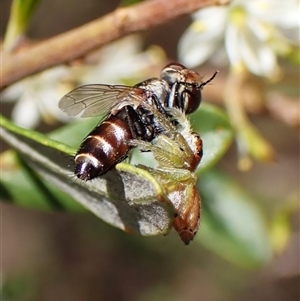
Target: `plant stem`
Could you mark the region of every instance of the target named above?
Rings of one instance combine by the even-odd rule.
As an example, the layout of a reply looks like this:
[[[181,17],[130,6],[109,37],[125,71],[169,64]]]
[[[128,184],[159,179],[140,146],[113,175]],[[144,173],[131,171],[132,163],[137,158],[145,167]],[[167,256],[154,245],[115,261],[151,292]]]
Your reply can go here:
[[[77,28],[56,36],[49,39],[28,47],[21,51],[14,53],[1,53],[2,61],[2,72],[1,77],[0,90],[23,78],[57,65],[69,62],[73,60],[84,56],[88,53],[106,44],[129,34],[151,28],[167,22],[180,16],[191,13],[199,9],[212,5],[228,4],[229,0],[149,0],[127,7],[119,8],[112,12],[102,17]]]

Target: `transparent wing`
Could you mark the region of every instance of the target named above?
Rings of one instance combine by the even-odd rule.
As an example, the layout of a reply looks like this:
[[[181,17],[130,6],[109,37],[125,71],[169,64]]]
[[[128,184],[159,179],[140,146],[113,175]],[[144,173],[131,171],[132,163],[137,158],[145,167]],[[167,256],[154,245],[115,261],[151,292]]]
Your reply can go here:
[[[119,110],[126,105],[130,105],[136,107],[142,102],[145,92],[144,90],[136,87],[131,87],[119,85],[113,85],[93,84],[91,85],[85,85],[77,88],[65,95],[59,102],[58,107],[70,116],[77,116],[78,114],[82,113],[81,117],[90,117],[94,116],[105,115],[115,108],[115,112]]]

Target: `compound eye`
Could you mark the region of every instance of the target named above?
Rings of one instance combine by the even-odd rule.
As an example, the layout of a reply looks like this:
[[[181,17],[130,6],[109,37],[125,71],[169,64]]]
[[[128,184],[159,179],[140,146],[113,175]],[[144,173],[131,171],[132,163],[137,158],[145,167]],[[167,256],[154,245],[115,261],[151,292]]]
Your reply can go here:
[[[195,112],[199,107],[201,103],[201,93],[200,89],[194,88],[193,86],[193,88],[186,90],[182,94],[182,101],[184,105],[184,110],[186,114],[189,114]]]
[[[177,82],[180,82],[181,78],[181,72],[186,69],[183,65],[176,63],[172,63],[166,66],[165,66],[161,72],[161,79],[165,80],[170,86]]]

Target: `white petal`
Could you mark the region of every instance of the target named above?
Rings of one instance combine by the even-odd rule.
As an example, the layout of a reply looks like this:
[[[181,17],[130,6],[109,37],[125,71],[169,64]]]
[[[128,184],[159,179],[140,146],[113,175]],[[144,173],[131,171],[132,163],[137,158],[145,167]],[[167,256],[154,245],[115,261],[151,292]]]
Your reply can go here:
[[[131,75],[134,71],[132,66],[136,66],[136,58],[142,51],[142,41],[139,35],[131,35],[113,43],[103,48],[100,52],[101,56],[97,65],[92,68],[89,68],[88,72],[80,78],[82,84],[97,82],[109,83],[113,84],[120,80],[120,78],[127,77]]]
[[[40,113],[35,103],[30,96],[31,95],[23,95],[22,98],[17,103],[14,108],[12,112],[12,120],[18,125],[25,128],[34,128],[38,123],[40,119]]]
[[[258,38],[249,28],[245,27],[242,29],[235,26],[229,26],[226,33],[226,47],[229,59],[232,65],[236,67],[242,65],[246,66],[249,71],[257,75],[262,76],[268,76],[266,77],[274,76],[278,72],[276,58],[275,54],[269,46],[263,41]]]
[[[221,8],[207,8],[196,13],[194,17],[197,20],[193,22],[182,36],[179,42],[178,47],[178,53],[179,58],[186,66],[190,67],[194,67],[202,63],[208,59],[214,52],[219,46],[223,38],[224,33],[224,29],[226,25],[227,17],[227,9]]]
[[[46,89],[39,93],[37,101],[39,109],[42,115],[45,119],[47,121],[59,120],[63,122],[66,122],[71,120],[67,115],[59,109],[58,105],[58,101],[59,101],[61,97],[60,93],[58,93],[57,89]]]
[[[237,27],[232,25],[229,25],[226,30],[225,37],[225,45],[229,59],[231,65],[235,66],[239,66],[242,62],[239,46],[240,43],[239,38],[240,40],[239,32]]]
[[[244,63],[251,72],[257,75],[268,76],[273,76],[277,71],[276,57],[274,53],[270,47],[268,47],[266,43],[257,38],[258,37],[249,30],[245,31],[244,35],[241,35],[240,42],[240,51],[242,59]]]
[[[228,17],[228,7],[224,6],[212,6],[198,11],[192,15],[194,21],[201,21],[207,23],[205,24],[210,24],[210,26],[217,27],[225,23]]]
[[[209,58],[214,52],[217,48],[222,39],[220,39],[207,41],[205,36],[196,33],[191,31],[189,31],[184,34],[179,42],[178,47],[178,52],[179,59],[182,63],[188,67],[194,67],[201,64]]]
[[[48,85],[49,86],[58,82],[62,79],[68,77],[68,76],[70,73],[70,68],[65,66],[57,66],[46,70],[38,75],[39,82],[41,89],[44,89],[44,85]]]
[[[248,14],[254,17],[262,22],[277,25],[286,28],[297,26],[299,27],[299,1],[295,0],[284,0],[286,1],[278,0],[253,0],[251,1],[245,1],[245,6]]]
[[[21,81],[16,83],[10,86],[4,90],[1,94],[1,101],[8,101],[6,102],[14,101],[18,100],[21,96],[23,92],[26,87],[28,81],[24,80]]]
[[[270,38],[270,34],[273,33],[272,28],[271,30],[270,26],[265,26],[267,25],[260,22],[258,22],[256,18],[250,17],[248,17],[246,21],[246,23],[248,27],[258,39],[266,41]]]

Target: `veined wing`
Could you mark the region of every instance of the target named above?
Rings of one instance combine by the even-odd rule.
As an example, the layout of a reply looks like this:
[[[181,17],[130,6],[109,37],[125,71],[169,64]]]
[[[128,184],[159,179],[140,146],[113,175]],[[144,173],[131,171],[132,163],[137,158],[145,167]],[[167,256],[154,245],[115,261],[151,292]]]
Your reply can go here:
[[[67,94],[60,100],[58,105],[61,110],[65,112],[70,116],[76,116],[81,113],[82,113],[81,117],[90,117],[94,116],[105,115],[111,111],[115,114],[126,105],[130,105],[136,108],[144,100],[145,94],[145,90],[137,87],[132,87],[121,85],[90,84],[92,85],[85,85],[77,88]]]

